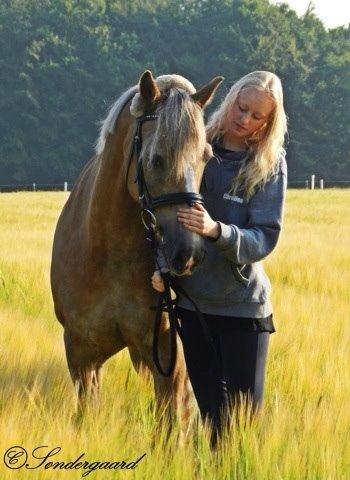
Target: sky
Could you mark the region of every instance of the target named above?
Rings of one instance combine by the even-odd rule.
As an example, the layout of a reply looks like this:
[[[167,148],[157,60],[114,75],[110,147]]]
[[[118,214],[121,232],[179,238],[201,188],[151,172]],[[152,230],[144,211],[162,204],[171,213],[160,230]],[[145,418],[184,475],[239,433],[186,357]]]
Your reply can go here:
[[[332,28],[343,25],[347,26],[350,21],[350,0],[313,0],[316,15],[321,19],[327,28]],[[279,3],[286,3],[297,12],[298,15],[303,15],[307,9],[310,0],[270,0],[270,3],[276,4]]]

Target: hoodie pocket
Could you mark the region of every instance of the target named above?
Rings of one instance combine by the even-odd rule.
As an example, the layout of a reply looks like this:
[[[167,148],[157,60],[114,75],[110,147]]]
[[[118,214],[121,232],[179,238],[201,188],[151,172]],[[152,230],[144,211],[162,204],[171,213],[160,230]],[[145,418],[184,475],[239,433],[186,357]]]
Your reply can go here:
[[[240,282],[242,284],[246,287],[248,287],[250,283],[250,282],[249,278],[246,277],[242,271],[243,271],[246,266],[246,265],[241,266],[231,263],[231,267],[233,275],[236,281]]]
[[[261,264],[256,264],[255,268],[253,268],[249,277],[249,284],[247,287],[244,299],[244,301],[249,302],[254,302],[261,303],[267,300],[272,288],[271,289],[271,284],[269,279],[265,273],[263,268]]]

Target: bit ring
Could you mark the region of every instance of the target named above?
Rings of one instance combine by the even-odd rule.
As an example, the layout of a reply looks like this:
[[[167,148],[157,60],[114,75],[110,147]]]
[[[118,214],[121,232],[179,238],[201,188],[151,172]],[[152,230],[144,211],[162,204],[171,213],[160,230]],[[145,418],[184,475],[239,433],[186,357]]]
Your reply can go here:
[[[143,209],[141,213],[141,219],[144,226],[147,230],[150,230],[155,228],[157,224],[157,221],[155,216],[152,211],[151,211],[147,209]],[[150,221],[147,225],[144,215],[146,212],[148,216],[149,214],[149,219]]]

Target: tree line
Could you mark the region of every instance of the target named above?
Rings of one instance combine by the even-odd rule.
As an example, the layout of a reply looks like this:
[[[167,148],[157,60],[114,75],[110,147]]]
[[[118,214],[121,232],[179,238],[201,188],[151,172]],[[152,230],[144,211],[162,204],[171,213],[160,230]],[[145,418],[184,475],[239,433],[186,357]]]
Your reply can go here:
[[[129,86],[136,84],[141,73],[149,68],[155,76],[167,73],[177,73],[186,77],[198,87],[217,75],[223,75],[225,80],[207,114],[221,101],[234,81],[252,70],[269,70],[275,72],[282,80],[289,123],[289,133],[286,146],[290,180],[303,180],[312,173],[327,179],[341,180],[350,178],[349,129],[350,69],[349,26],[327,30],[315,15],[311,4],[303,17],[299,17],[285,4],[271,6],[267,0],[1,0],[0,8],[0,184],[15,183],[74,181],[82,167],[93,154],[94,144],[98,135],[99,122],[103,119],[110,104]]]

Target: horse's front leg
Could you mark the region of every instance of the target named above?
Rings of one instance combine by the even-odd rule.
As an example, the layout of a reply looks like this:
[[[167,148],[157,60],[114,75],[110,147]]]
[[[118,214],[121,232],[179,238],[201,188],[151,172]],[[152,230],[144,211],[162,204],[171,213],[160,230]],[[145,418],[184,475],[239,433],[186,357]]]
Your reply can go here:
[[[188,433],[195,408],[195,403],[192,388],[188,376],[181,341],[177,334],[177,353],[175,365],[173,371],[168,377],[161,374],[157,369],[154,363],[152,350],[153,334],[152,330],[143,338],[142,347],[142,356],[151,370],[154,380],[154,385],[156,404],[156,414],[157,424],[159,427],[166,426],[170,430],[174,423],[179,423],[182,437]],[[163,313],[162,326],[160,330],[158,348],[160,363],[164,371],[168,368],[170,357],[169,332],[167,316]]]

